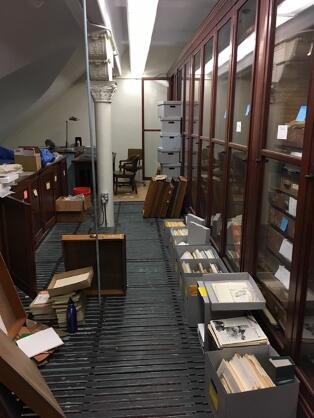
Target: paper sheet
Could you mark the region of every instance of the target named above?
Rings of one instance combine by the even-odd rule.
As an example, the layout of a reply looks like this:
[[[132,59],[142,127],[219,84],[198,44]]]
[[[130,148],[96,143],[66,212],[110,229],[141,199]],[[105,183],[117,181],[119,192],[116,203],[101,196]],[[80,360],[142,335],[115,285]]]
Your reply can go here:
[[[65,286],[79,283],[88,279],[89,275],[89,273],[79,274],[81,275],[72,276],[70,277],[57,280],[53,288],[55,289],[58,288]]]
[[[289,240],[285,239],[284,239],[280,247],[279,252],[281,255],[291,262],[292,261],[292,257],[293,245]]]
[[[278,125],[277,132],[277,139],[282,140],[287,140],[288,134],[288,125]]]
[[[287,290],[289,290],[290,282],[290,273],[284,266],[280,265],[278,268],[278,269],[274,276],[280,281]]]
[[[6,327],[0,314],[0,328],[6,335],[8,334],[7,331]]]
[[[242,129],[242,125],[241,121],[237,121],[236,124],[236,131],[237,133],[241,133]]]
[[[41,304],[39,305],[46,304],[49,300],[49,295],[48,291],[41,291],[36,297],[33,302],[32,305],[34,305]]]
[[[258,297],[256,294],[254,289],[249,281],[240,280],[233,282],[229,281],[225,282],[213,282],[212,287],[216,295],[218,301],[222,303],[233,303],[253,302],[258,301]]]
[[[288,210],[289,214],[293,215],[291,216],[296,216],[297,204],[297,200],[292,197],[289,197],[289,206]]]
[[[17,344],[22,351],[30,358],[42,353],[46,352],[59,346],[63,345],[63,342],[53,328],[49,328],[44,330],[20,339],[17,342]]]
[[[288,360],[290,359],[269,359],[269,360],[275,367],[290,366],[293,364]]]

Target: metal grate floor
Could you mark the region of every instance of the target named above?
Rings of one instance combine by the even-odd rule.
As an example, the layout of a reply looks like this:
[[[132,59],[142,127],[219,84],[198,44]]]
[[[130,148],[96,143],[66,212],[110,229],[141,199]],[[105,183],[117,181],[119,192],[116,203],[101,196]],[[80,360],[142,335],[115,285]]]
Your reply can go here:
[[[68,417],[142,418],[147,417],[211,417],[210,411],[204,395],[204,370],[203,357],[199,344],[196,330],[189,328],[184,322],[182,302],[176,278],[170,267],[157,220],[142,218],[142,203],[128,203],[120,202],[115,205],[116,226],[114,231],[127,233],[127,254],[128,288],[126,297],[104,297],[99,307],[97,297],[88,298],[86,314],[86,324],[75,334],[64,338],[65,345],[56,351],[49,361],[41,370],[48,384]],[[81,224],[57,224],[50,233],[37,251],[37,273],[40,286],[44,289],[54,273],[63,269],[60,235],[64,233],[88,233],[92,232],[91,221]],[[26,408],[23,416],[34,417],[33,413]],[[25,307],[30,303],[27,297],[22,297]]]

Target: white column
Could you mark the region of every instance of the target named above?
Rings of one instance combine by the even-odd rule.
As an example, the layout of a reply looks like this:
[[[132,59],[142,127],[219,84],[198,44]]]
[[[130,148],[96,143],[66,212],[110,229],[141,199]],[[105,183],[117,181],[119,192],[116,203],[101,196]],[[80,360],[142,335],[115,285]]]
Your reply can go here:
[[[95,105],[95,124],[97,151],[97,180],[99,201],[104,194],[108,194],[108,201],[106,204],[107,227],[114,227],[113,183],[112,145],[111,128],[111,103],[112,97],[117,87],[116,82],[92,82],[91,88],[91,92]],[[105,226],[105,218],[103,222],[100,226]],[[101,211],[100,212],[100,221],[102,220]]]

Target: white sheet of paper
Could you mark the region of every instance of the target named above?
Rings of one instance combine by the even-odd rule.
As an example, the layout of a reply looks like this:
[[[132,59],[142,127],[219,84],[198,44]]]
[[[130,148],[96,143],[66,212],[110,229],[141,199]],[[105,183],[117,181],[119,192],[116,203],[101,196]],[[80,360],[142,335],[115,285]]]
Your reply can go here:
[[[21,339],[17,341],[17,344],[22,351],[30,358],[31,358],[41,353],[47,352],[47,351],[62,345],[64,344],[60,337],[58,335],[53,328],[49,328],[44,330],[28,336]]]
[[[241,121],[237,121],[236,124],[236,132],[240,133],[242,129],[242,125]]]
[[[223,282],[213,282],[212,287],[216,295],[218,301],[222,303],[234,303],[253,302],[258,300],[257,296],[250,282],[241,280],[232,282],[231,281]]]
[[[288,134],[288,125],[278,125],[277,132],[277,139],[282,140],[287,140]]]
[[[42,304],[46,304],[49,300],[49,295],[48,291],[41,291],[36,297],[33,302],[33,305]]]
[[[282,242],[281,247],[280,245],[279,253],[284,257],[291,262],[292,261],[292,257],[293,245],[291,242],[286,239],[285,238]]]
[[[6,327],[0,314],[0,328],[6,335],[8,334],[7,331]]]
[[[287,290],[289,290],[290,282],[290,273],[284,266],[280,265],[278,268],[278,269],[274,276],[280,281]]]
[[[297,202],[297,200],[295,198],[291,197],[289,197],[289,206],[288,210],[289,214],[293,215],[291,216],[296,216]]]
[[[89,273],[86,273],[82,274],[70,277],[57,280],[53,288],[55,289],[56,288],[62,287],[68,285],[75,284],[85,280],[88,279],[89,275]]]

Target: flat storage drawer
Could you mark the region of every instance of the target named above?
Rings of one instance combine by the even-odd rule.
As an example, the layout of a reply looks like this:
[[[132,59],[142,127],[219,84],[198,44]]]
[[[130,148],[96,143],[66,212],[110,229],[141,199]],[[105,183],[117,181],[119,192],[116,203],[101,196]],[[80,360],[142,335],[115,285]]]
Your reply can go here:
[[[175,151],[165,150],[160,147],[159,147],[157,152],[158,162],[164,164],[179,164],[180,162],[180,151]]]
[[[161,148],[165,149],[174,150],[181,150],[182,139],[181,135],[175,135],[171,136],[161,135],[160,138],[160,144]]]
[[[162,135],[180,135],[181,131],[181,120],[167,119],[161,119],[161,131]]]
[[[176,164],[170,164],[172,165],[166,164],[161,164],[161,170],[162,174],[164,174],[170,177],[176,177],[180,176],[181,166],[180,164],[174,165]]]
[[[180,101],[163,101],[158,103],[158,117],[161,118],[181,118],[182,112],[182,106]]]

